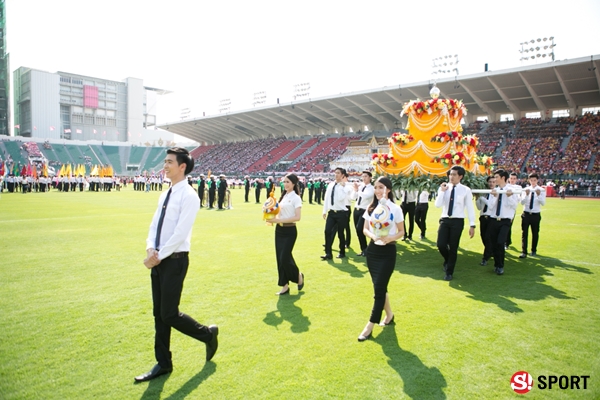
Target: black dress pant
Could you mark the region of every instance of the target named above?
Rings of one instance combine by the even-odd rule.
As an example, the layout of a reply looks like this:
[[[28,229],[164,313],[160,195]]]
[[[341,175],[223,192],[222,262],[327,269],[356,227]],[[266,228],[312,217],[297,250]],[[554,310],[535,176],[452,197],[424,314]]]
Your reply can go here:
[[[345,232],[348,222],[348,210],[338,211],[330,210],[327,215],[325,229],[324,233],[325,237],[325,252],[328,256],[332,254],[332,247],[336,229],[337,231],[339,242],[340,255],[345,255]]]
[[[415,212],[415,219],[414,217],[415,222],[419,228],[422,236],[424,237],[426,233],[426,220],[429,206],[428,203],[422,203],[416,205]],[[412,231],[411,236],[412,238]]]
[[[298,283],[299,269],[293,257],[292,253],[297,237],[297,230],[296,226],[280,226],[278,223],[275,229],[275,245],[278,273],[278,285],[283,287],[290,282]]]
[[[260,195],[261,189],[259,188],[255,188],[255,193],[256,203],[260,203]]]
[[[505,248],[505,244],[507,240],[512,222],[512,219],[499,219],[491,217],[487,232],[487,239],[492,247],[494,260],[494,267],[499,268],[504,268]]]
[[[384,310],[388,284],[395,267],[397,253],[395,243],[381,246],[375,244],[372,240],[368,246],[366,252],[366,262],[372,280],[374,291],[374,302],[369,321],[376,324],[380,324],[383,308]]]
[[[250,189],[249,186],[246,186],[245,189],[245,202],[249,202],[249,193]]]
[[[492,257],[493,253],[493,245],[489,241],[489,239],[487,235],[487,231],[490,225],[491,217],[487,216],[479,216],[480,226],[480,235],[482,243],[484,247],[483,259],[487,261]]]
[[[361,252],[365,252],[367,248],[367,242],[366,237],[363,232],[364,228],[364,224],[365,220],[364,220],[363,216],[366,210],[365,209],[355,208],[353,214],[353,220],[356,231],[356,233],[360,246]]]
[[[218,209],[223,209],[223,207],[225,196],[225,192],[223,191],[219,191],[218,194]]]
[[[439,225],[437,242],[437,246],[440,253],[443,256],[446,267],[446,273],[449,275],[453,275],[457,259],[457,253],[461,235],[464,227],[464,219],[460,218],[442,218]]]
[[[404,238],[412,239],[413,231],[414,231],[415,217],[416,202],[408,202],[406,203],[402,203],[401,207],[403,212],[404,220],[404,229],[405,233]],[[406,229],[406,217],[407,213],[409,216],[409,230]]]
[[[541,219],[541,213],[532,213],[524,212],[522,215],[522,253],[527,254],[528,242],[528,235],[529,227],[531,227],[532,235],[532,239],[531,252],[537,252],[537,247],[539,236],[539,231]]]
[[[209,208],[213,208],[215,200],[215,191],[213,191],[209,190]]]
[[[310,188],[309,191],[309,203],[312,204],[313,199],[313,195],[314,189]]]
[[[179,306],[183,284],[189,264],[189,258],[185,256],[180,258],[167,258],[151,270],[151,274],[153,305],[153,313],[155,324],[155,356],[159,365],[164,368],[172,368],[172,360],[170,348],[171,327],[189,336],[205,343],[211,340],[213,335],[208,328],[187,315],[179,311]]]

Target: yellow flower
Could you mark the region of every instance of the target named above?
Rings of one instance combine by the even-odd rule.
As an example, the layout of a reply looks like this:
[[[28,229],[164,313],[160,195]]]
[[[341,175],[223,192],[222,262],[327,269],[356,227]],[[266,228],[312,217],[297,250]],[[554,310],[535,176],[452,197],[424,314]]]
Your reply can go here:
[[[454,160],[457,160],[457,162],[460,158],[458,155],[454,155],[453,159],[454,157]]]

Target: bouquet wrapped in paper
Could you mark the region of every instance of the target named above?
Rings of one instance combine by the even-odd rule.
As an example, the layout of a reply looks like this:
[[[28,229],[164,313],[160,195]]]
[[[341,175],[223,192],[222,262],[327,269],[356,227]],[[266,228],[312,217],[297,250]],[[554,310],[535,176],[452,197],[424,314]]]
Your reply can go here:
[[[279,211],[279,205],[278,201],[275,197],[275,190],[273,184],[273,187],[266,202],[263,205],[263,220],[271,219],[278,215]]]
[[[390,230],[393,223],[393,215],[387,203],[387,199],[382,198],[373,212],[370,219],[370,224],[374,232],[377,237],[383,237],[388,235]],[[381,245],[386,244],[377,239],[374,244]]]

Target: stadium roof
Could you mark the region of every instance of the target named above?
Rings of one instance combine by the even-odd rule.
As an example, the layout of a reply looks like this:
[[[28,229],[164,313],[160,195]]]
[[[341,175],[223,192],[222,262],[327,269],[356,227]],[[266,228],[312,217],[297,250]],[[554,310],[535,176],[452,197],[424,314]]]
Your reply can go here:
[[[351,127],[354,132],[364,131],[366,125],[371,130],[391,130],[405,125],[407,117],[399,118],[404,103],[419,98],[428,100],[431,81],[420,82],[275,105],[192,119],[161,125],[161,128],[199,142],[208,144],[252,140],[271,137],[288,137],[349,132]],[[571,116],[578,112],[579,108],[600,106],[600,55],[589,57],[559,61],[498,71],[490,71],[471,75],[440,79],[436,83],[441,92],[440,97],[462,99],[468,110],[467,122],[472,122],[476,116],[486,116],[491,120],[498,120],[501,114],[511,114],[518,120],[526,112],[546,112],[550,110],[572,109]]]

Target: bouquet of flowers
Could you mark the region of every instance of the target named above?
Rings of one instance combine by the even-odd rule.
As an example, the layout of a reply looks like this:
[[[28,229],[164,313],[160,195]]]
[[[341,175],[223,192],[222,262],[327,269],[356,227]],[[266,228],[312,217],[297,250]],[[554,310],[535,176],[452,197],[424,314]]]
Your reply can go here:
[[[392,134],[390,138],[388,138],[388,142],[391,144],[396,144],[402,146],[414,141],[414,137],[412,136],[413,135],[396,132]]]
[[[390,165],[395,165],[395,160],[392,154],[388,153],[374,153],[372,157],[372,164],[375,165],[380,164],[385,166]]]
[[[463,139],[463,137],[461,133],[454,131],[450,131],[452,132],[442,132],[432,137],[431,142],[447,143],[449,142],[460,143]]]
[[[436,163],[440,163],[447,167],[455,165],[462,165],[464,164],[469,165],[470,161],[463,152],[453,150],[440,157],[436,157],[431,161]]]

